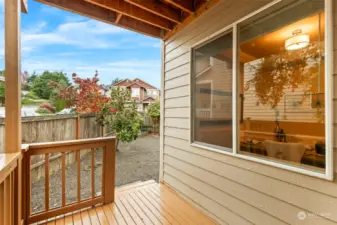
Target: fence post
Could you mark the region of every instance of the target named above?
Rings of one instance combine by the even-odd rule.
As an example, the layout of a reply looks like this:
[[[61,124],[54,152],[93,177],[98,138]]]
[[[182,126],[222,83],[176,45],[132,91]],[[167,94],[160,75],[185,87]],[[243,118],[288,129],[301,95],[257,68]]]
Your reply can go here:
[[[116,139],[112,139],[114,140],[107,142],[107,144],[104,150],[105,163],[104,166],[104,204],[106,204],[114,202],[115,192],[115,145]]]
[[[76,120],[76,139],[80,139],[81,138],[80,135],[80,116],[78,113]]]

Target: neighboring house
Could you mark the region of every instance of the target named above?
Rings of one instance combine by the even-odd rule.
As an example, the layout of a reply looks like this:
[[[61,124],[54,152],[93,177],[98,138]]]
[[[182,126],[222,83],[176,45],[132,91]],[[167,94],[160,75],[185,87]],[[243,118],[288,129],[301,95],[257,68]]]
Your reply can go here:
[[[147,112],[147,111],[149,104],[153,103],[154,101],[159,100],[160,94],[160,90],[155,87],[152,85],[138,78],[132,80],[130,79],[125,79],[121,81],[116,83],[108,88],[105,88],[106,92],[105,92],[108,97],[111,93],[111,88],[114,88],[119,87],[125,90],[129,90],[131,94],[132,99],[134,99],[137,103],[137,110],[140,112]]]
[[[5,77],[4,76],[0,76],[0,83],[5,83]]]

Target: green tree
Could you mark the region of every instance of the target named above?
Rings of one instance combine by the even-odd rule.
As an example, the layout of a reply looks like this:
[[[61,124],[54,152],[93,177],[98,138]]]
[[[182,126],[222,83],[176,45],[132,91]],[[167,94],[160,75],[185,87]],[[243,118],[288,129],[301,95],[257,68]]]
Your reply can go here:
[[[160,116],[160,102],[158,101],[155,102],[149,105],[148,112],[148,116],[152,118],[154,124],[154,128],[156,128],[153,133],[155,133],[155,130],[159,130],[158,128]]]
[[[63,72],[52,72],[46,71],[41,74],[41,75],[36,77],[33,81],[31,86],[31,90],[35,93],[41,98],[45,99],[49,99],[54,89],[54,87],[49,85],[48,84],[52,81],[59,83],[59,82],[64,81],[64,82],[68,87],[70,84],[69,80],[67,77]]]
[[[0,84],[0,102],[2,105],[5,101],[5,85],[2,81]]]
[[[65,108],[70,106],[70,105],[66,99],[60,98],[61,95],[64,94],[65,90],[68,88],[72,88],[72,86],[69,87],[67,82],[65,80],[61,80],[56,87],[56,85],[54,85],[54,89],[52,91],[50,96],[50,100],[53,106],[55,107],[57,113],[58,112],[59,112]],[[51,83],[49,83],[49,86],[51,86]]]
[[[111,107],[110,111],[112,115],[109,121],[109,125],[115,133],[117,137],[117,150],[118,148],[118,141],[126,142],[130,142],[137,139],[139,131],[143,121],[140,115],[138,114],[137,110],[136,101],[132,100],[129,91],[118,88],[112,89],[111,96]]]
[[[123,80],[124,79],[121,79],[117,77],[118,78],[116,78],[112,81],[111,85],[113,85]]]
[[[149,105],[148,111],[148,115],[152,118],[155,119],[159,119],[160,117],[160,102],[158,101],[155,102]]]

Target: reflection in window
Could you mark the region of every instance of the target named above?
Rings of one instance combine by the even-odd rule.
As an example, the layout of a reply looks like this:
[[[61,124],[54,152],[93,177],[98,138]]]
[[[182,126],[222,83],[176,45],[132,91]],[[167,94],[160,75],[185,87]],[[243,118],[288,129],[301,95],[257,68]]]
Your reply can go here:
[[[317,0],[314,5],[309,1],[289,7],[285,10],[274,13],[267,18],[258,18],[240,25],[239,30],[239,74],[240,96],[243,96],[238,119],[241,119],[239,137],[241,154],[251,154],[275,160],[283,160],[293,164],[299,164],[305,167],[314,168],[325,168],[325,114],[324,65],[325,61],[324,54],[324,16],[324,0]]]
[[[217,38],[209,43],[193,50],[193,82],[194,88],[193,100],[194,104],[193,113],[193,141],[208,145],[214,145],[226,148],[232,148],[232,65],[233,61],[232,56],[232,33],[229,33]]]

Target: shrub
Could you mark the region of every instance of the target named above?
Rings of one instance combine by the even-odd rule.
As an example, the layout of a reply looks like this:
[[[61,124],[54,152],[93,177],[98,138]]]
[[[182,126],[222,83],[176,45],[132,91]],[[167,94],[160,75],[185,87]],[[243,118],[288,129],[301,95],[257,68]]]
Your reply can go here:
[[[36,100],[36,99],[40,99],[39,98],[34,92],[30,91],[29,91],[27,95],[28,98]]]
[[[40,103],[28,98],[24,98],[21,100],[21,104],[24,105],[36,105],[40,104]]]
[[[154,119],[158,119],[160,116],[160,102],[158,101],[155,102],[149,105],[148,111],[148,115],[152,118]]]
[[[45,109],[49,110],[50,113],[55,113],[55,111],[56,111],[54,107],[48,104],[41,104],[40,107],[41,109]]]
[[[38,108],[35,112],[39,114],[51,114],[51,113],[48,109],[44,108]]]
[[[67,101],[62,99],[56,99],[58,100],[53,100],[53,104],[55,107],[56,112],[59,112],[66,108]]]

